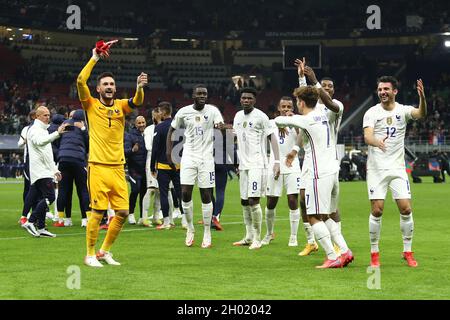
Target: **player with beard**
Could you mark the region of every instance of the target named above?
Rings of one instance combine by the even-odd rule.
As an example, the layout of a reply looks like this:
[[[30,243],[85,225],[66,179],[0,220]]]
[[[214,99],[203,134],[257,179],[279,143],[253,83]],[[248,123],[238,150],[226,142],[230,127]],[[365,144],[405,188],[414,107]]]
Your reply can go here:
[[[125,115],[132,112],[134,108],[143,104],[144,100],[144,87],[148,81],[147,74],[141,73],[137,78],[136,92],[133,98],[127,99],[115,99],[116,89],[116,84],[112,73],[103,73],[98,76],[96,90],[100,98],[95,98],[91,96],[87,82],[94,67],[100,58],[109,57],[109,48],[118,40],[113,40],[96,47],[92,51],[92,57],[80,73],[77,79],[78,94],[83,108],[86,112],[89,131],[88,185],[92,210],[86,230],[87,254],[84,261],[86,265],[93,267],[102,267],[101,261],[114,265],[121,265],[111,257],[110,249],[118,236],[129,213],[128,189],[124,169],[125,160],[124,151],[124,141]],[[116,215],[112,220],[101,248],[96,255],[95,250],[101,220],[108,207],[109,202]]]

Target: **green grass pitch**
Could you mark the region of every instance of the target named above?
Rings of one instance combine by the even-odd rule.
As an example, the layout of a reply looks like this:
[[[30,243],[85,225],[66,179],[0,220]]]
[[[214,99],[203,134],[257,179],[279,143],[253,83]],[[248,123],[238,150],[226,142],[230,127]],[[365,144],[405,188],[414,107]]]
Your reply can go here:
[[[150,228],[126,225],[112,251],[122,266],[106,266],[100,269],[92,269],[83,265],[85,250],[85,234],[81,227],[76,194],[74,198],[73,228],[57,228],[49,225],[49,230],[57,234],[57,239],[33,238],[17,224],[22,204],[21,196],[22,184],[0,183],[0,299],[168,299],[172,300],[197,299],[227,300],[232,299],[278,300],[327,299],[450,299],[450,279],[448,267],[450,263],[450,213],[449,206],[450,184],[433,184],[431,179],[425,179],[423,184],[412,184],[415,229],[413,247],[419,268],[408,268],[400,256],[403,248],[399,224],[399,214],[389,194],[385,206],[380,247],[381,256],[380,289],[368,289],[367,282],[373,274],[367,272],[370,253],[368,230],[369,205],[365,182],[342,182],[340,206],[343,233],[355,256],[355,261],[345,269],[319,270],[313,268],[325,259],[322,250],[306,258],[297,255],[306,240],[301,224],[299,230],[299,248],[288,247],[289,229],[288,211],[285,198],[281,199],[277,209],[276,238],[270,245],[252,252],[246,247],[233,247],[232,242],[241,239],[244,233],[237,180],[229,181],[226,196],[226,202],[221,221],[225,229],[221,232],[213,231],[213,248],[201,250],[202,226],[196,225],[196,241],[193,248],[184,247],[185,230],[181,229],[179,219],[175,229],[160,231]],[[80,289],[70,289],[72,270],[80,269]],[[198,190],[194,189],[195,222],[201,218]],[[106,232],[101,231],[99,244]]]

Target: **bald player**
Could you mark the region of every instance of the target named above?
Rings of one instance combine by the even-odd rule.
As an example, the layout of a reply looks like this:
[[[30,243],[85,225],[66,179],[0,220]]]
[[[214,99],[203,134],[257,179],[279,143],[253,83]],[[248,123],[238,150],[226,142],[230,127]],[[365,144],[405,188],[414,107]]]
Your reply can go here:
[[[144,86],[148,83],[147,74],[141,73],[137,78],[136,92],[133,98],[127,99],[115,99],[116,87],[113,73],[101,73],[97,79],[96,88],[99,98],[95,98],[91,96],[87,82],[95,65],[100,59],[109,56],[108,52],[98,53],[95,47],[92,51],[92,57],[80,73],[77,79],[78,94],[83,108],[86,112],[89,129],[88,185],[92,210],[86,230],[87,254],[84,261],[86,265],[93,267],[102,267],[101,261],[114,265],[121,265],[111,257],[110,249],[117,238],[129,213],[129,204],[127,184],[125,178],[124,163],[125,165],[124,142],[125,116],[138,106],[142,105],[144,101]],[[101,248],[96,255],[95,250],[101,220],[108,207],[108,201],[115,212],[115,216],[112,220]],[[111,41],[106,43],[107,48],[118,41]]]

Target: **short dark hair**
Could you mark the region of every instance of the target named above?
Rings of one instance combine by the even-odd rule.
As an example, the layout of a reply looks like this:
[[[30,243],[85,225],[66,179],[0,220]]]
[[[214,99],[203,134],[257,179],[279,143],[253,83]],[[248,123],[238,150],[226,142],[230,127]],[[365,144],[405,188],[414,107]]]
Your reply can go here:
[[[311,86],[307,86],[299,87],[294,90],[293,95],[298,99],[304,101],[308,108],[312,109],[316,106],[319,96],[319,92],[315,87]]]
[[[282,96],[280,99],[280,101],[283,100],[289,101],[293,101],[292,97],[288,96]]]
[[[257,93],[257,92],[255,88],[249,87],[245,87],[241,89],[240,92],[241,96],[244,93],[249,93],[253,94],[256,99]]]
[[[97,84],[99,84],[101,80],[102,79],[106,77],[110,77],[114,79],[114,76],[112,72],[104,72],[100,74],[97,78]]]
[[[379,83],[391,83],[393,89],[397,89],[398,87],[398,81],[395,77],[391,76],[382,76],[377,79],[377,85],[378,87]]]
[[[326,81],[331,81],[333,84],[333,86],[335,82],[334,81],[331,77],[322,77],[320,81],[321,82],[325,80]]]
[[[166,115],[171,115],[172,113],[172,107],[171,103],[166,101],[163,101],[159,103],[157,107],[160,111]]]
[[[195,84],[197,85],[193,86],[192,93],[195,93],[196,89],[199,88],[203,88],[207,89],[207,86],[203,84]]]

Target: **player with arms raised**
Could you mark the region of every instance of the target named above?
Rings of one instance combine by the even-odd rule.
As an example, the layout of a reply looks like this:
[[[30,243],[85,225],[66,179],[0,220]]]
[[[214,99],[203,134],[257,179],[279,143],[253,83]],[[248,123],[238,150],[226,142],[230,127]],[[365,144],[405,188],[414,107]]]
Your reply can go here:
[[[380,103],[367,110],[363,119],[364,137],[368,147],[367,176],[367,183],[368,193],[371,204],[371,213],[369,217],[369,228],[371,248],[371,267],[380,267],[379,256],[379,242],[382,216],[387,189],[389,187],[396,202],[400,213],[400,228],[402,233],[404,249],[402,256],[410,267],[417,267],[419,263],[413,258],[412,243],[414,224],[411,206],[411,195],[409,182],[405,166],[404,139],[408,120],[416,120],[426,118],[427,108],[422,79],[417,80],[417,90],[419,98],[419,108],[397,103],[395,99],[398,92],[398,81],[392,76],[381,76],[377,82],[377,90]]]
[[[135,107],[143,104],[144,98],[144,92],[143,88],[147,83],[147,74],[141,73],[137,79],[137,89],[134,97],[129,99],[114,99],[116,91],[115,81],[111,73],[103,73],[97,79],[96,91],[99,95],[98,99],[91,96],[87,82],[92,71],[99,58],[109,57],[109,49],[117,40],[104,43],[100,41],[92,51],[92,57],[80,73],[77,80],[78,95],[83,108],[86,112],[89,129],[89,148],[88,185],[92,210],[86,230],[87,254],[84,261],[86,265],[93,267],[100,267],[104,266],[98,261],[104,261],[108,264],[121,265],[111,257],[110,249],[117,237],[129,213],[128,189],[124,169],[125,158],[124,153],[124,141],[125,115],[133,111]],[[95,250],[101,220],[108,207],[108,201],[116,215],[112,220],[101,248],[96,255]]]

